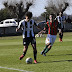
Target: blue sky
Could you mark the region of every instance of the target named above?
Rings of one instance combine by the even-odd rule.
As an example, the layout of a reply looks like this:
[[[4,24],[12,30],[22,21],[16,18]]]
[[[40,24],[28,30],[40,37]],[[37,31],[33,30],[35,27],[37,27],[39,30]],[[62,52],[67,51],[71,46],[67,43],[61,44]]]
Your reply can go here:
[[[32,15],[37,17],[41,15],[41,13],[45,12],[45,11],[44,7],[47,6],[48,3],[46,2],[50,0],[36,0],[35,3],[35,5],[31,6],[29,10],[30,11],[34,14]],[[64,12],[70,15],[72,15],[72,0],[67,0],[70,1],[70,7],[68,7],[66,11]],[[5,1],[7,1],[5,0],[0,0],[0,9],[5,7],[3,6],[2,2]],[[19,0],[14,0],[17,1]],[[56,0],[52,0],[54,1]],[[9,1],[11,0],[8,0]]]

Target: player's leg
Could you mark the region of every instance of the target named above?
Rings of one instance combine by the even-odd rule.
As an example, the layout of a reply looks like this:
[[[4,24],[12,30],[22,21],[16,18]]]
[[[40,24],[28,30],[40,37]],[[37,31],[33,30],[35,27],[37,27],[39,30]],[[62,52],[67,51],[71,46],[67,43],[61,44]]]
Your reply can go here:
[[[62,34],[61,35],[61,41],[63,37],[63,27],[61,30]]]
[[[52,47],[56,39],[56,37],[57,36],[53,35],[51,37],[51,43],[45,51],[44,53],[47,53]]]
[[[20,59],[24,59],[23,58],[26,54],[28,48],[29,42],[30,44],[29,38],[24,38],[23,40],[24,50],[23,48],[23,53],[20,57],[19,59],[22,60]],[[28,40],[28,41],[27,42],[27,40]]]
[[[36,39],[35,38],[31,38],[31,44],[33,48],[34,59],[34,63],[37,63],[37,52],[36,43]]]
[[[52,35],[51,38],[51,42],[50,40],[51,43],[45,51],[44,53],[46,54],[49,50],[50,52],[50,50],[52,47],[56,39],[56,35]]]
[[[49,45],[44,52],[44,55],[51,50],[52,47],[56,39],[56,36],[54,35],[55,36],[51,35],[49,43],[50,41],[50,44]]]
[[[32,44],[33,49],[34,59],[34,63],[37,63],[37,53],[36,44]]]
[[[41,55],[47,56],[46,55],[46,54],[48,51],[49,49],[50,51],[50,44],[47,44],[44,49],[41,53]]]
[[[50,44],[48,47],[44,52],[45,55],[48,51],[50,51],[52,46]]]
[[[46,42],[45,40],[46,45],[44,49],[41,53],[42,55],[46,56],[45,51],[46,53],[49,49],[50,50],[51,41],[52,41],[51,35],[47,35]]]
[[[46,44],[48,45],[48,46],[44,52],[44,55],[46,55],[46,53],[50,51],[52,46],[52,38],[51,36]]]
[[[19,59],[21,60],[26,54],[28,47],[29,46],[25,45],[23,50],[23,54],[21,55]]]
[[[61,41],[62,34],[61,29],[59,29],[59,39],[60,43]]]

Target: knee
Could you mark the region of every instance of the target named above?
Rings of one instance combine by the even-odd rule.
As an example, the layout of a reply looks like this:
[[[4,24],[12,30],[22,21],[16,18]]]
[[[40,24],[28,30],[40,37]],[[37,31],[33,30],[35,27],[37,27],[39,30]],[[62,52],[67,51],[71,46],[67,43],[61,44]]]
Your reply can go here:
[[[24,46],[24,47],[23,51],[27,51],[28,47]]]
[[[48,46],[52,44],[50,43],[45,44],[48,45]]]
[[[51,48],[53,46],[49,45],[48,48]]]

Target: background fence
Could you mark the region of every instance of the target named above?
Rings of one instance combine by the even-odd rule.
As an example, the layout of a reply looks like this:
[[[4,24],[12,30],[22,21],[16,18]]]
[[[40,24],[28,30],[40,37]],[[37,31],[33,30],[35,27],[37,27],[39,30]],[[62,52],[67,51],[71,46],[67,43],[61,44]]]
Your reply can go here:
[[[22,34],[22,30],[18,30],[20,31],[16,32],[16,27],[0,27],[0,36],[11,35],[18,35]],[[65,23],[64,26],[64,32],[72,31],[72,23]],[[37,33],[41,30],[37,29],[38,28],[34,26],[34,32]],[[43,27],[41,28],[43,28],[44,25],[43,24],[39,26]]]

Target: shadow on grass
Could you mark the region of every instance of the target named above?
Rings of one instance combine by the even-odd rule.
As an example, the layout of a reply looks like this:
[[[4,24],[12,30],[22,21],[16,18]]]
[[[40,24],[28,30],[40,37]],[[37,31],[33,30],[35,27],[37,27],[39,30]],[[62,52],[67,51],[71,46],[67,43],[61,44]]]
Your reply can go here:
[[[57,60],[55,61],[47,61],[37,62],[40,63],[48,63],[59,62],[67,62],[65,61],[70,62],[72,62],[72,60]],[[50,56],[61,56],[72,55],[72,54],[62,54],[58,55],[47,55]]]
[[[45,61],[39,62],[36,64],[43,63],[50,63],[61,62],[67,62],[65,61],[70,62],[72,62],[72,60],[61,60],[57,61]],[[31,63],[34,64],[36,63]]]
[[[48,63],[59,62],[64,62],[69,61],[67,62],[72,62],[72,60],[61,60],[57,61],[44,61],[46,62],[43,61],[38,63]]]
[[[72,55],[72,54],[62,54],[58,55],[47,55],[50,56],[61,56]]]
[[[72,60],[60,60],[56,61],[45,61],[39,62],[36,64],[41,63],[50,63],[61,62],[67,62],[65,61],[70,62],[72,62]]]

